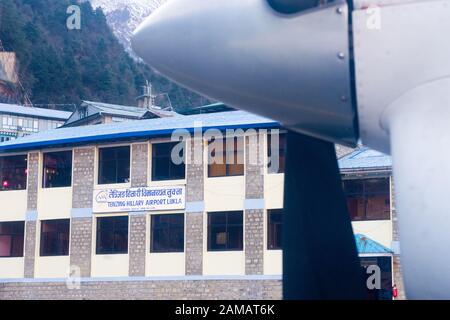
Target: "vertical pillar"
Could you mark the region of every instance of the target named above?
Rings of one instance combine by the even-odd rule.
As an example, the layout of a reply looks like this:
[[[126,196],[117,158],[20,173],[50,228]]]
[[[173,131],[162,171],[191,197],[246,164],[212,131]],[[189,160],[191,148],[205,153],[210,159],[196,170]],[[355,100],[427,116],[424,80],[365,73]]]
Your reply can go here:
[[[130,218],[129,259],[129,276],[145,276],[146,254],[147,219],[145,212],[138,212],[134,213],[130,213],[129,220]],[[131,187],[142,187],[147,186],[148,176],[148,170],[149,166],[148,162],[149,154],[149,147],[148,143],[132,144],[131,154],[132,152],[131,179]]]
[[[24,274],[25,278],[34,278],[34,273],[36,242],[36,236],[37,206],[39,171],[39,153],[29,153],[28,158],[28,168],[27,173],[28,177],[27,184],[27,210],[25,226],[24,266]]]
[[[392,257],[393,261],[393,284],[395,284],[397,288],[398,292],[397,300],[402,300],[406,299],[403,281],[403,275],[400,256],[399,247],[398,219],[395,204],[394,181],[391,175],[390,179],[391,193],[390,197],[391,201],[391,210],[393,229],[393,245],[392,245],[394,253]]]
[[[204,206],[204,177],[205,173],[203,157],[203,141],[200,137],[186,141],[187,145],[185,149],[189,149],[186,159],[186,200],[185,235],[186,239],[185,258],[185,271],[186,275],[201,275],[203,272],[203,228]]]
[[[264,241],[264,168],[262,158],[260,156],[264,154],[263,141],[263,136],[254,132],[245,137],[245,152],[246,156],[245,169],[245,193],[246,193],[244,222],[245,228],[245,271],[247,275],[263,275]]]
[[[73,186],[72,201],[71,233],[70,244],[70,265],[79,269],[81,277],[90,277],[91,273],[92,237],[92,210],[93,200],[92,202],[95,170],[95,147],[87,147],[85,148],[77,148],[73,150],[73,173],[72,182]]]

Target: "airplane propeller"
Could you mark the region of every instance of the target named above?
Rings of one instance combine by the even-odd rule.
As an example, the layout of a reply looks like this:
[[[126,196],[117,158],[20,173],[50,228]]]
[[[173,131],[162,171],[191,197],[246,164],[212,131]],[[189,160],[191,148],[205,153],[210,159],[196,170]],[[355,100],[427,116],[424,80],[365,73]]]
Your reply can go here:
[[[180,84],[229,105],[275,119],[289,130],[286,161],[283,260],[284,297],[288,299],[340,299],[365,297],[353,236],[332,143],[355,145],[359,139],[369,147],[392,154],[397,208],[399,218],[403,275],[408,298],[450,298],[450,275],[446,268],[450,263],[448,244],[450,240],[449,221],[448,182],[450,178],[449,150],[450,140],[450,43],[447,38],[450,31],[450,0],[351,0],[320,1],[312,0],[171,0],[156,11],[137,29],[132,40],[133,50],[155,69]]]

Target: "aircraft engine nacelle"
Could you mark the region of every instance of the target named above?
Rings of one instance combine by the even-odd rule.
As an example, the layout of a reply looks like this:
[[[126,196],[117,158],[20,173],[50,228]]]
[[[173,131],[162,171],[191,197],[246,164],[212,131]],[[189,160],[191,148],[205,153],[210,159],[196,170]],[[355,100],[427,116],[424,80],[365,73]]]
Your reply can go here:
[[[447,199],[450,179],[450,54],[450,0],[353,0],[350,7],[345,0],[337,0],[321,6],[314,6],[318,0],[171,0],[148,18],[136,31],[133,40],[133,49],[155,69],[184,86],[227,104],[275,119],[291,130],[329,141],[353,145],[360,139],[365,145],[392,155],[397,209],[399,216],[402,261],[408,298],[450,298],[450,273],[446,271],[450,263],[450,203]]]

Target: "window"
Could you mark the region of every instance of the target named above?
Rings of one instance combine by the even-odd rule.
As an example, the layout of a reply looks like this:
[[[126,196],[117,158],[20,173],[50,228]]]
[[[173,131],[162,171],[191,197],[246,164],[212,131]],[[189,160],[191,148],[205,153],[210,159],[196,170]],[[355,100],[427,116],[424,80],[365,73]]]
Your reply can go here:
[[[285,166],[286,144],[286,134],[272,135],[268,134],[267,152],[268,160],[268,174],[281,173],[285,173]],[[275,152],[273,155],[274,160],[272,158],[272,154],[274,150],[271,149],[274,148],[278,145],[278,156]],[[278,137],[279,139],[277,143],[272,140]],[[277,159],[275,159],[278,158],[278,162]]]
[[[72,167],[72,151],[63,151],[61,152],[52,152],[44,154],[43,183],[43,188],[71,187]]]
[[[282,250],[282,209],[273,209],[268,211],[268,243],[267,250]]]
[[[20,155],[14,156],[0,157],[0,183],[1,181],[0,191],[19,190],[25,190],[27,182],[27,155]]]
[[[24,226],[26,224],[22,221],[18,222],[0,222],[0,257],[23,257],[24,245]]]
[[[97,218],[96,254],[126,254],[128,251],[128,216],[119,216],[117,217],[107,217]]]
[[[238,251],[243,250],[243,213],[239,211],[237,212],[217,212],[208,214],[208,251]]]
[[[98,184],[110,184],[125,183],[129,182],[130,174],[130,146],[123,146],[121,147],[115,147],[101,148],[99,151],[99,167]]]
[[[208,176],[212,177],[233,176],[244,175],[244,137],[234,137],[234,139],[221,139],[217,141],[211,141],[209,144],[209,150],[208,154],[209,158],[208,165]],[[227,147],[227,140],[231,140],[231,146]]]
[[[184,214],[163,214],[159,215],[151,215],[151,245],[150,252],[184,252]]]
[[[350,215],[353,221],[376,220],[390,220],[390,195],[389,178],[376,178],[374,179],[363,179],[345,180],[343,183],[345,192],[347,196],[347,204]]]
[[[59,220],[49,220],[41,222],[40,254],[42,256],[67,256],[69,253],[70,224],[70,219],[61,219]]]
[[[152,181],[170,180],[185,179],[185,160],[180,164],[175,164],[172,160],[171,154],[172,150],[179,142],[172,143],[160,143],[152,145]],[[180,154],[180,156],[184,157],[184,154]]]

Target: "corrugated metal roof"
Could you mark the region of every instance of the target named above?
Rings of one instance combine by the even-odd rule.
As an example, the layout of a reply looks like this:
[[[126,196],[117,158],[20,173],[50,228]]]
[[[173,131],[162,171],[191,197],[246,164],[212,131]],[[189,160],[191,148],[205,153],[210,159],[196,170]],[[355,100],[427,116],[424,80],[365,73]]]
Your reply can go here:
[[[95,107],[99,109],[103,112],[108,114],[121,116],[141,118],[148,110],[144,108],[140,108],[135,106],[129,106],[110,104],[97,102],[87,101],[83,101],[83,103],[94,106]]]
[[[338,162],[340,170],[353,169],[366,169],[389,168],[392,166],[392,161],[390,156],[374,150],[364,147],[341,158]]]
[[[357,250],[359,254],[372,254],[389,253],[394,252],[390,249],[377,242],[370,238],[362,234],[354,234],[357,247]]]
[[[21,115],[35,117],[45,118],[59,120],[66,120],[70,117],[72,113],[70,112],[55,110],[40,108],[30,107],[26,107],[12,104],[8,104],[0,103],[0,112],[18,114],[16,115]]]
[[[191,132],[197,127],[201,126],[205,130],[211,128],[225,129],[230,128],[248,128],[279,127],[278,123],[270,119],[262,117],[243,111],[232,111],[228,112],[194,115],[179,117],[160,118],[144,120],[139,120],[116,123],[77,127],[73,127],[61,128],[38,133],[0,144],[0,152],[5,152],[17,150],[26,150],[43,148],[62,145],[119,140],[120,139],[131,139],[135,138],[156,136],[169,135],[176,129],[185,129]]]

